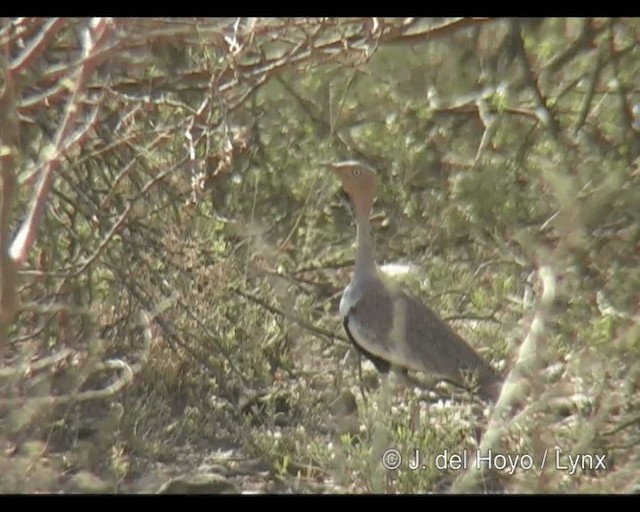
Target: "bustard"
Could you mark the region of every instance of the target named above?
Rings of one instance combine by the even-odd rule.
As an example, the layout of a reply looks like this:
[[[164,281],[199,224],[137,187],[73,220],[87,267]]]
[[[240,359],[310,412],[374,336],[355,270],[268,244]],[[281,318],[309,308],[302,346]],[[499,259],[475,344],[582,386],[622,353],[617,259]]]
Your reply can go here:
[[[355,265],[352,280],[342,294],[339,309],[347,335],[358,351],[371,360],[379,372],[386,373],[392,368],[403,371],[410,370],[418,371],[447,380],[459,386],[468,387],[470,375],[474,375],[478,394],[486,400],[495,401],[500,391],[499,377],[479,355],[435,313],[421,302],[401,289],[397,284],[382,277],[375,262],[369,217],[375,197],[377,176],[374,168],[357,161],[347,161],[328,165],[340,179],[343,187],[353,203],[357,228]]]

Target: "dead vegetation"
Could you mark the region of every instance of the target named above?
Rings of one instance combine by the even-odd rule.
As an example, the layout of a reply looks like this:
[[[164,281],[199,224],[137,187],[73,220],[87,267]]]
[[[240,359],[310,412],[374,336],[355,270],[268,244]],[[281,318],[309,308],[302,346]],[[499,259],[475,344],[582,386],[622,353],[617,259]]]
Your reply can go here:
[[[435,492],[637,492],[639,483],[640,217],[638,46],[640,23],[631,19],[70,19],[15,18],[0,21],[0,358],[0,492]],[[382,381],[369,365],[360,370],[338,323],[337,305],[353,261],[353,225],[320,161],[363,157],[380,169],[380,190],[372,219],[380,261],[413,263],[405,283],[453,324],[495,367],[510,374],[496,409],[487,411],[442,385],[429,394]],[[472,466],[478,449],[499,457],[482,473]],[[457,468],[453,456],[467,454],[467,469]],[[395,454],[403,456],[398,469],[385,469]],[[409,468],[417,449],[422,458],[419,470]]]

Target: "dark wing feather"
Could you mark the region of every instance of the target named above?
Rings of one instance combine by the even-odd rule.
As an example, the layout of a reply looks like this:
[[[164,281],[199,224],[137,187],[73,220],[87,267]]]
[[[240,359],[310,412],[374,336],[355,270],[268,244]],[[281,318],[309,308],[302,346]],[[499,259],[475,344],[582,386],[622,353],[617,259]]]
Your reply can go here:
[[[460,368],[467,369],[481,368],[484,363],[474,350],[435,313],[421,302],[405,293],[401,293],[396,300],[400,301],[405,312],[406,317],[404,339],[408,346],[409,353],[414,354],[427,371],[431,371],[446,376],[453,376]]]
[[[346,316],[343,321],[343,325],[349,339],[359,353],[370,360],[378,371],[385,374],[389,372],[392,365],[387,361],[375,355],[368,351],[355,340],[349,328],[349,316]]]
[[[407,315],[405,340],[408,346],[408,353],[413,355],[416,360],[420,361],[423,371],[436,373],[458,384],[464,384],[470,373],[474,373],[483,394],[483,389],[490,386],[500,378],[492,369],[467,343],[430,309],[415,298],[402,292],[399,298],[405,305]]]
[[[494,391],[484,393],[482,389],[491,386],[499,378],[491,368],[470,346],[430,309],[417,299],[400,290],[381,281],[369,281],[365,286],[359,298],[345,319],[345,325],[350,337],[361,352],[375,362],[373,358],[401,367],[439,376],[459,385],[466,385],[468,373],[475,373],[483,395],[493,397]]]
[[[387,362],[391,365],[403,367],[407,366],[404,358],[389,336],[390,330],[393,325],[393,303],[390,296],[383,284],[376,281],[370,281],[360,285],[360,295],[349,311],[345,319],[348,323],[349,332],[356,345],[365,353]]]

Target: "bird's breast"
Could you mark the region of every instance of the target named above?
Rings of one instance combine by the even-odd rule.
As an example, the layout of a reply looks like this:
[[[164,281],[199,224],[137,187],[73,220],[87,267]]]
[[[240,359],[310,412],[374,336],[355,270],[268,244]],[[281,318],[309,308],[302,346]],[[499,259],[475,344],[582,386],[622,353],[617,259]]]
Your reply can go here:
[[[350,283],[344,290],[340,300],[339,309],[340,317],[345,318],[351,309],[357,301],[357,288],[353,286],[353,283]]]

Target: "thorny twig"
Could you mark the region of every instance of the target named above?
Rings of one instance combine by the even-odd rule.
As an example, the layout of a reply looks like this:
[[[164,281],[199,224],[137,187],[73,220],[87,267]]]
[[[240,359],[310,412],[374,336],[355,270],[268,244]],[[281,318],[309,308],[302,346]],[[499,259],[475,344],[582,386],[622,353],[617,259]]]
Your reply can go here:
[[[298,325],[324,341],[336,339],[348,343],[347,339],[334,333],[317,327],[294,315],[270,305],[262,299],[239,289],[231,289],[232,292],[248,300],[257,304],[272,313],[282,317]]]
[[[522,36],[520,24],[517,20],[512,20],[511,25],[512,43],[520,63],[525,76],[525,81],[533,93],[536,105],[538,117],[544,126],[546,126],[554,140],[558,140],[561,133],[560,126],[554,115],[549,108],[546,100],[541,91],[536,77],[529,61]]]
[[[22,265],[26,260],[30,250],[35,241],[36,233],[42,217],[48,196],[54,180],[54,172],[61,163],[61,157],[69,149],[70,145],[83,138],[91,127],[97,113],[97,110],[86,120],[82,123],[79,129],[75,128],[77,122],[83,112],[82,103],[83,98],[89,78],[100,62],[99,56],[113,27],[110,20],[102,19],[92,20],[91,27],[86,29],[84,38],[83,61],[78,72],[72,95],[66,110],[64,119],[55,138],[51,157],[45,161],[42,167],[40,181],[38,185],[27,216],[12,244],[9,252],[11,257],[18,266]]]

